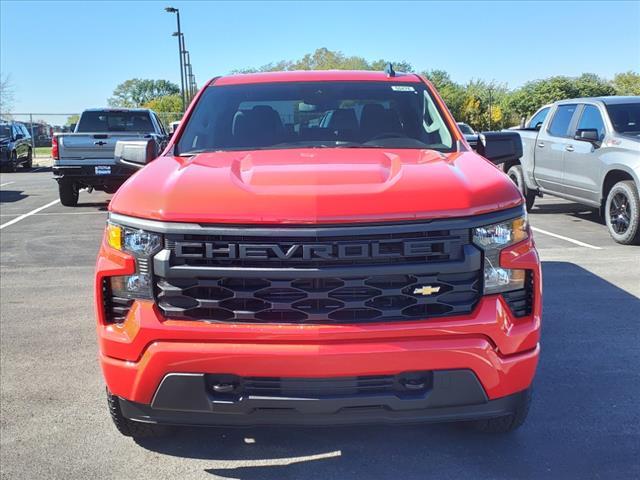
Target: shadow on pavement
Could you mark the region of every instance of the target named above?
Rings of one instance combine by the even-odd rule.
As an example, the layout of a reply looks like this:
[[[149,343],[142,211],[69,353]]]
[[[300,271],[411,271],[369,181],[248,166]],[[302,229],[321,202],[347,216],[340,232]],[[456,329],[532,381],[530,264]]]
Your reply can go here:
[[[533,403],[527,423],[518,432],[503,436],[480,434],[455,425],[436,425],[292,428],[206,429],[183,429],[172,439],[138,441],[142,447],[166,455],[210,460],[213,464],[204,471],[222,478],[261,480],[291,478],[320,479],[337,478],[387,479],[462,478],[555,478],[640,477],[640,460],[637,454],[640,443],[640,410],[636,407],[640,389],[638,370],[640,363],[640,299],[580,267],[567,262],[544,262],[544,315],[541,359],[536,379]]]
[[[547,203],[540,205],[535,205],[530,213],[531,215],[564,214],[583,220],[587,220],[600,225],[605,225],[604,219],[600,215],[598,209],[576,203],[562,203],[552,204]]]
[[[0,190],[0,203],[12,203],[17,202],[23,199],[28,197],[30,195],[25,195],[22,190]]]
[[[80,207],[90,207],[95,208],[99,211],[108,211],[109,201],[101,202],[86,202],[84,203],[79,201],[77,206]]]

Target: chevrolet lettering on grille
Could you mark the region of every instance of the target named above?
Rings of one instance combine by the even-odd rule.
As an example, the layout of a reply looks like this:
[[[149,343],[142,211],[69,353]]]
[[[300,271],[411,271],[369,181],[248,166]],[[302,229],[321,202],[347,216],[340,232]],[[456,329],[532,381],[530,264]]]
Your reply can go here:
[[[264,244],[205,242],[175,242],[175,258],[195,258],[228,260],[233,259],[246,260],[244,259],[294,261],[366,259],[372,258],[419,257],[434,253],[434,245],[441,248],[442,244],[427,240],[408,240],[402,241],[393,240],[389,241],[377,241],[353,243],[337,243],[315,244],[298,243],[288,244]]]

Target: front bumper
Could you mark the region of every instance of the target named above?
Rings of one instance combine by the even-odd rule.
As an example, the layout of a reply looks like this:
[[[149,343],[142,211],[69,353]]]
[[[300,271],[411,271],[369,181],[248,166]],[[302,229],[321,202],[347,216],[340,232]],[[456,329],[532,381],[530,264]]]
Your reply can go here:
[[[538,363],[541,310],[541,275],[538,257],[531,239],[502,251],[500,263],[505,267],[529,269],[533,274],[534,304],[530,316],[514,317],[502,295],[484,295],[471,314],[425,320],[378,323],[309,325],[212,323],[166,319],[152,301],[134,301],[123,324],[106,324],[102,304],[102,279],[106,276],[131,274],[135,269],[134,259],[103,244],[98,259],[95,291],[101,366],[109,390],[122,400],[124,415],[135,420],[182,424],[332,423],[459,420],[497,416],[510,412],[519,395],[530,387]],[[237,411],[213,402],[202,381],[196,390],[179,389],[189,401],[200,405],[195,411],[180,403],[159,407],[160,385],[175,374],[189,374],[200,378],[205,374],[223,374],[241,377],[311,379],[388,375],[425,370],[446,380],[450,371],[468,371],[480,390],[461,389],[477,392],[456,401],[455,396],[442,396],[436,381],[418,405],[405,399],[397,400],[390,406],[389,399],[354,397],[327,404],[303,399],[279,412],[268,409],[278,407],[268,402],[236,404]],[[312,403],[322,406],[319,412],[305,410]],[[451,401],[432,403],[438,396]],[[291,421],[287,420],[284,410],[292,414]]]
[[[391,424],[402,423],[456,421],[498,417],[514,413],[525,391],[489,401],[476,377],[470,370],[445,370],[434,372],[429,386],[419,393],[397,394],[306,395],[302,396],[242,395],[229,399],[212,391],[204,374],[173,374],[165,377],[150,406],[120,399],[120,406],[125,417],[139,422],[181,425],[243,426],[264,425],[325,425],[387,423]]]

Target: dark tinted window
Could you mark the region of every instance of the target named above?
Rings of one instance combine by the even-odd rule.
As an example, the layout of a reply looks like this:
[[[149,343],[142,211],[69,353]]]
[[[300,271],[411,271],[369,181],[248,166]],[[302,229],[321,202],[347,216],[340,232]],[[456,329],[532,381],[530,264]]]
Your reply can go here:
[[[474,133],[470,126],[464,123],[459,123],[458,125],[462,133],[465,134],[473,135]]]
[[[598,108],[592,105],[585,105],[583,110],[581,116],[577,129],[596,129],[598,132],[598,136],[599,140],[603,140],[605,135],[605,129],[603,120]]]
[[[209,87],[201,97],[178,143],[179,154],[186,154],[205,151],[327,147],[408,148],[427,148],[450,151],[453,146],[452,135],[442,118],[440,111],[423,84],[395,84],[387,82],[282,82],[283,83],[216,86]]]
[[[11,129],[10,124],[0,124],[0,138],[10,138],[11,136]]]
[[[573,104],[571,105],[560,105],[557,109],[551,122],[548,132],[551,135],[559,137],[564,137],[568,136],[568,132],[572,117],[576,110],[577,106]]]
[[[614,128],[618,133],[636,134],[640,133],[640,103],[630,103],[628,104],[624,104],[606,105],[607,110]]]
[[[539,111],[532,117],[527,125],[527,128],[539,128],[542,124],[546,118],[547,114],[549,113],[550,107],[546,107]]]
[[[130,132],[151,133],[155,131],[147,112],[128,112],[106,111],[87,111],[82,114],[77,128],[76,132],[80,133],[89,132]]]

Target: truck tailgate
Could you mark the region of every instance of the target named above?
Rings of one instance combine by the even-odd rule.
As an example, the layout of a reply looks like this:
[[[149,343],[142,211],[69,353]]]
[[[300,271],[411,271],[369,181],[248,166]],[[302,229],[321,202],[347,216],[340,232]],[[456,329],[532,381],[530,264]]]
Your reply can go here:
[[[60,161],[58,163],[63,164],[67,161],[86,161],[86,164],[92,164],[98,161],[102,164],[107,163],[114,163],[114,154],[116,142],[120,140],[132,140],[146,137],[144,135],[133,133],[129,134],[125,133],[72,133],[59,135],[58,140]]]

